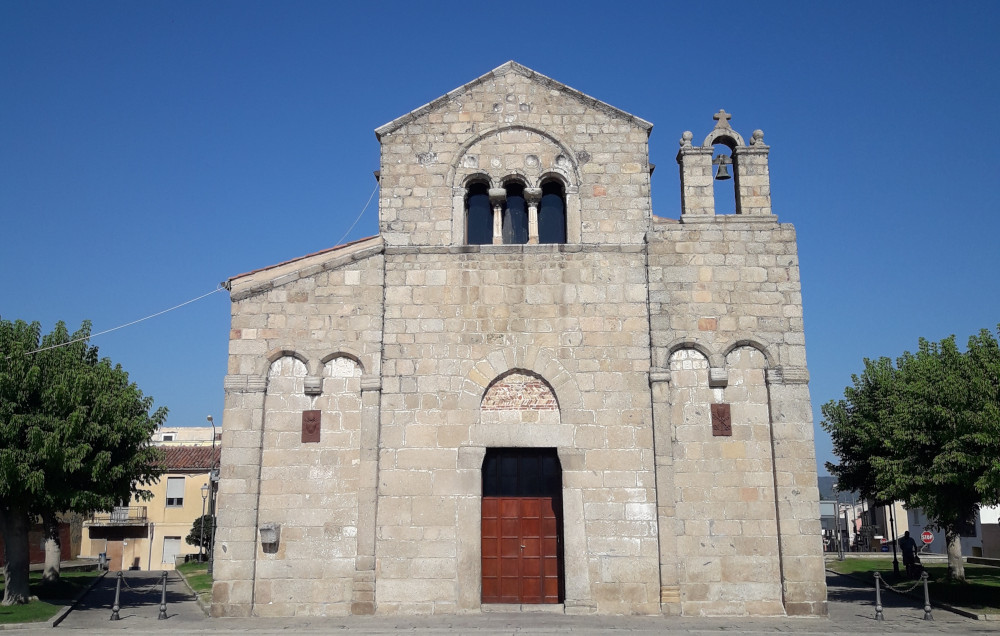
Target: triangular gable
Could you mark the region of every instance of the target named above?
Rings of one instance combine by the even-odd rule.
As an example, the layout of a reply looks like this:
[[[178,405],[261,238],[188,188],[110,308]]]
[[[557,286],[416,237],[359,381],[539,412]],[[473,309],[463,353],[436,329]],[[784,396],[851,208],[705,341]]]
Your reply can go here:
[[[391,133],[417,118],[435,110],[456,97],[460,96],[478,85],[511,72],[517,73],[550,89],[559,91],[613,117],[627,120],[650,132],[654,124],[649,122],[594,98],[513,61],[509,61],[504,64],[472,81],[459,87],[436,99],[375,129],[376,137],[381,140],[383,136]]]
[[[351,263],[363,260],[382,252],[383,242],[380,236],[373,236],[273,265],[231,277],[226,281],[225,285],[234,301],[272,289],[321,272],[342,267]]]

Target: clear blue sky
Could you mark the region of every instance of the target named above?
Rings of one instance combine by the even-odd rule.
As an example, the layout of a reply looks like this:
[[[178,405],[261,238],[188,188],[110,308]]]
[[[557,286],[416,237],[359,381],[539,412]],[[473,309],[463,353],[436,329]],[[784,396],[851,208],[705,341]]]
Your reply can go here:
[[[57,2],[6,0],[0,4],[0,316],[40,321],[47,332],[61,318],[73,329],[88,318],[100,332],[208,293],[228,277],[335,245],[371,195],[379,148],[372,130],[511,59],[652,122],[653,208],[658,216],[678,217],[677,140],[685,129],[704,136],[713,125],[711,114],[724,107],[743,136],[761,127],[770,146],[774,211],[798,230],[808,352],[820,464],[830,458],[830,443],[818,426],[820,404],[839,396],[865,356],[897,355],[924,337],[966,336],[999,323],[1000,179],[992,145],[1000,99],[1000,3],[994,2],[678,3],[358,2],[353,7],[332,2]],[[145,392],[170,409],[171,425],[204,425],[207,413],[221,421],[228,335],[229,299],[223,291],[157,318],[92,340],[103,354],[122,364]],[[346,240],[377,233],[375,201]]]

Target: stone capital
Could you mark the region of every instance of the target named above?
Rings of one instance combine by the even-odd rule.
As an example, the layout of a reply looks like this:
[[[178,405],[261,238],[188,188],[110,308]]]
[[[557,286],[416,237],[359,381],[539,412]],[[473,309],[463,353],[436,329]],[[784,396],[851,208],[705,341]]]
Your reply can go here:
[[[738,157],[743,156],[758,156],[767,157],[769,153],[769,146],[764,144],[762,142],[752,146],[743,146],[737,147],[733,150],[733,154]]]
[[[709,387],[726,387],[728,384],[728,370],[724,368],[711,367],[709,370]]]
[[[696,146],[683,146],[678,150],[677,158],[678,164],[683,160],[681,159],[691,156],[707,156],[710,160],[714,153],[714,148],[710,147]]]
[[[506,190],[503,188],[490,188],[488,191],[490,201],[493,206],[501,206],[505,203],[506,197]]]
[[[227,393],[253,393],[257,392],[262,393],[266,391],[267,383],[267,376],[257,375],[229,374],[224,379],[224,391]]]
[[[651,369],[649,375],[649,382],[651,386],[658,383],[670,383],[670,369]]]
[[[523,193],[524,197],[528,205],[536,205],[539,203],[542,196],[542,188],[524,188]]]
[[[380,375],[366,375],[361,378],[361,392],[372,391],[380,392],[382,389],[382,381]]]
[[[319,376],[311,376],[306,377],[304,380],[304,393],[307,395],[320,395],[322,391],[323,378]]]
[[[766,370],[766,380],[768,384],[808,384],[809,380],[809,373],[807,367],[798,367],[783,366]]]

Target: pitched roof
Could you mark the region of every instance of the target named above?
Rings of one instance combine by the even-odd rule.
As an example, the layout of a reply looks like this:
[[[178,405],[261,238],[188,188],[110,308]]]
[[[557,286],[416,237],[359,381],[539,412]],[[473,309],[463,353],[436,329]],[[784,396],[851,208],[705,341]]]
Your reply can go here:
[[[376,137],[380,139],[420,116],[434,110],[443,104],[480,84],[511,72],[517,73],[551,89],[560,91],[585,103],[611,116],[626,119],[647,130],[647,135],[654,124],[594,98],[511,60],[491,71],[404,115],[375,129]]]
[[[230,292],[230,298],[234,302],[304,278],[312,277],[323,271],[339,268],[371,257],[381,252],[383,248],[382,237],[377,235],[332,248],[232,277],[226,281],[225,286]]]
[[[199,470],[208,471],[219,462],[221,451],[221,446],[179,446],[161,446],[165,456],[161,466],[166,470],[178,470],[182,471]]]
[[[312,257],[322,255],[337,251],[341,251],[365,242],[379,237],[374,235],[325,249],[309,254],[293,258],[286,261],[253,270],[230,277],[227,282],[231,284],[232,281],[250,276],[257,273],[273,269],[297,262]]]

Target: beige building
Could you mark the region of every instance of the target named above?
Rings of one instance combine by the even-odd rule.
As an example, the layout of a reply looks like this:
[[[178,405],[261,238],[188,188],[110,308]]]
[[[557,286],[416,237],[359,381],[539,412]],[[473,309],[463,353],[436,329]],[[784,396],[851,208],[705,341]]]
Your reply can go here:
[[[180,446],[211,446],[221,441],[221,429],[213,426],[183,426],[175,427],[164,425],[159,428],[152,438],[153,444],[159,446],[169,446],[173,445]]]
[[[473,613],[490,610],[519,611],[541,603],[566,614],[825,615],[826,595],[795,231],[771,212],[767,146],[759,129],[746,142],[720,110],[702,143],[684,131],[678,154],[682,196],[679,219],[662,218],[651,211],[648,141],[652,124],[511,62],[375,130],[381,145],[380,235],[231,278],[232,323],[226,393],[213,611],[216,616]],[[716,215],[714,175],[732,170],[729,208],[736,214]]]
[[[154,496],[145,502],[134,498],[127,506],[117,507],[109,513],[96,513],[84,522],[81,557],[97,558],[102,552],[108,557],[109,570],[174,570],[176,556],[199,553],[199,548],[185,541],[196,519],[207,512],[211,504],[209,491],[211,470],[218,462],[220,449],[207,446],[189,446],[169,445],[162,449],[165,455],[164,473],[158,481],[148,487]]]

